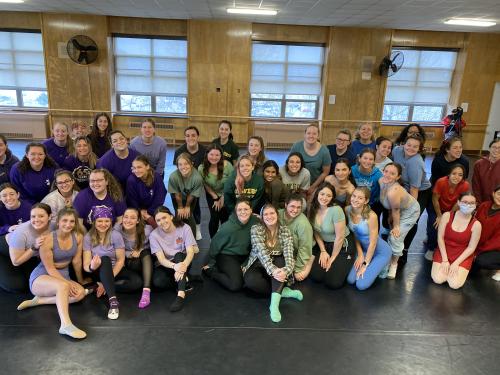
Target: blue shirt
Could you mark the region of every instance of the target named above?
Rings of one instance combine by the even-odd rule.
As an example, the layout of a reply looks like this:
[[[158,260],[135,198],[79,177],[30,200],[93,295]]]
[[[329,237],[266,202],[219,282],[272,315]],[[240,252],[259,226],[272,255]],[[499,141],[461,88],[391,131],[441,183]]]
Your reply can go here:
[[[379,200],[380,192],[380,187],[378,181],[383,175],[379,169],[375,167],[372,170],[369,174],[362,173],[359,168],[359,164],[352,167],[352,174],[355,180],[358,187],[364,186],[370,189],[371,195],[369,204],[371,205]]]
[[[418,188],[419,191],[427,190],[432,186],[426,176],[425,167],[425,163],[422,157],[419,153],[410,157],[406,157],[404,151],[404,146],[397,146],[392,150],[393,157],[393,161],[401,165],[402,169],[401,183],[408,192],[412,188]]]

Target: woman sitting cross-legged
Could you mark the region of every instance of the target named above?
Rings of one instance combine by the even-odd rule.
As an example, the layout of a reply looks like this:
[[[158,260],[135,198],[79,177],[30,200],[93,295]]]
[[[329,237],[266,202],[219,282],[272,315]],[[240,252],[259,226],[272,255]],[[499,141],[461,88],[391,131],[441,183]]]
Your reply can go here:
[[[452,289],[458,289],[462,287],[465,282],[472,265],[475,251],[481,235],[481,223],[472,216],[476,208],[476,198],[470,193],[465,193],[460,196],[458,203],[459,210],[455,212],[447,212],[443,214],[438,227],[438,250],[434,252],[433,262],[431,276],[435,283],[440,284],[447,282]]]
[[[358,187],[353,192],[351,196],[351,205],[346,207],[346,211],[349,223],[350,230],[354,233],[357,251],[357,256],[353,266],[347,278],[348,283],[354,285],[360,290],[364,290],[370,287],[374,282],[379,274],[390,261],[392,252],[389,244],[378,236],[378,218],[374,211],[371,210],[369,205],[370,191],[365,187]]]
[[[197,244],[190,226],[184,223],[177,215],[175,218],[167,207],[159,206],[155,213],[155,217],[158,227],[150,234],[150,241],[151,253],[155,255],[160,265],[155,268],[153,276],[153,286],[158,289],[177,289],[177,296],[170,308],[171,313],[181,310],[185,304],[187,276],[194,256],[199,250]]]
[[[242,289],[244,282],[243,278],[242,265],[247,259],[251,249],[250,233],[251,227],[259,222],[256,216],[252,215],[252,207],[250,202],[245,199],[239,199],[236,204],[235,211],[229,218],[219,229],[212,239],[210,244],[208,264],[203,269],[204,274],[216,281],[230,291],[238,291]]]
[[[251,231],[251,237],[252,249],[249,257],[244,269],[244,274],[245,286],[251,290],[258,293],[265,294],[271,292],[270,313],[271,321],[276,322],[281,321],[281,314],[279,308],[281,298],[293,298],[299,300],[303,299],[302,293],[298,290],[293,290],[286,286],[286,283],[292,275],[294,268],[294,261],[293,238],[290,230],[279,222],[277,209],[270,204],[265,204],[261,211],[261,215],[262,223],[252,226]]]
[[[320,282],[324,282],[327,287],[334,289],[342,287],[354,263],[356,248],[354,238],[347,227],[344,212],[341,207],[335,204],[335,190],[333,186],[326,182],[318,187],[311,204],[308,216],[314,231],[314,237],[317,243],[313,248],[313,254],[315,258],[311,271],[310,276],[313,281]]]
[[[30,279],[30,290],[36,296],[32,299],[22,302],[17,309],[21,310],[39,305],[56,304],[61,323],[59,333],[77,339],[82,339],[86,337],[86,333],[73,325],[69,315],[68,304],[82,300],[87,293],[82,286],[83,281],[82,274],[82,235],[77,233],[78,223],[78,217],[76,211],[71,208],[63,208],[58,214],[56,222],[57,230],[48,235],[40,248],[40,255],[41,261],[31,274]],[[75,272],[78,282],[71,280],[69,274],[69,266],[70,262]]]

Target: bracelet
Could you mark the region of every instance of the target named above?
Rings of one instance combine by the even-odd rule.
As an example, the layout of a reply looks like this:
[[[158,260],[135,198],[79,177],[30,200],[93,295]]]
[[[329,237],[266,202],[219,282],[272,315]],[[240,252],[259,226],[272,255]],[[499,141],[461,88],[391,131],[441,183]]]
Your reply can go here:
[[[221,197],[222,196],[217,196],[217,198],[213,198],[214,201],[219,201]]]

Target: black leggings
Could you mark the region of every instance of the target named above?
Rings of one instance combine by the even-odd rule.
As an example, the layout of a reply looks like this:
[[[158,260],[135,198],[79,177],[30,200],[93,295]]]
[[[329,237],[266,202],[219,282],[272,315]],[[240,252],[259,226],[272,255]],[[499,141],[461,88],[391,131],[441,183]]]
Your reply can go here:
[[[101,264],[98,269],[93,272],[92,277],[95,281],[100,280],[103,285],[107,295],[109,298],[116,297],[115,280],[113,273],[113,267],[111,259],[107,256],[103,256],[101,259]]]
[[[419,219],[429,203],[430,199],[432,199],[432,188],[426,189],[428,190],[419,191],[418,196],[418,202],[420,206],[420,212]],[[418,228],[418,224],[419,218],[410,231],[407,234],[404,241],[404,250],[408,250],[417,232]]]
[[[187,271],[179,282],[176,282],[174,275],[175,275],[175,271],[172,269],[166,268],[160,265],[154,269],[152,280],[153,285],[156,289],[160,290],[175,289],[177,286],[177,291],[185,291],[186,287],[186,275],[188,274],[191,267],[189,266]],[[186,258],[186,254],[180,252],[174,255],[173,263],[177,263],[182,262]]]
[[[211,277],[225,288],[233,292],[239,291],[243,288],[244,280],[241,265],[248,256],[219,254],[216,258],[216,266],[212,272]]]
[[[313,248],[313,255],[315,256],[310,275],[311,279],[316,282],[321,282],[331,289],[336,289],[341,288],[344,284],[348,275],[351,270],[355,260],[356,249],[354,237],[351,232],[346,238],[340,252],[332,264],[328,272],[323,269],[319,263],[320,255],[320,247],[316,244]],[[334,242],[324,242],[327,253],[330,255],[332,254]]]
[[[491,270],[500,270],[500,250],[496,250],[490,251],[480,253],[475,259],[474,263],[477,267],[486,269]]]
[[[210,237],[213,238],[219,227],[219,223],[221,224],[227,221],[229,216],[225,207],[223,207],[218,211],[213,208],[214,201],[210,194],[209,195],[207,191],[206,197],[210,215],[209,225],[208,225]]]
[[[0,288],[8,292],[15,293],[23,293],[29,291],[29,278],[32,271],[39,263],[40,259],[36,257],[31,258],[26,262],[18,266],[14,266],[11,261],[9,253],[9,247],[5,239],[5,236],[0,236]]]
[[[198,224],[200,220],[199,219],[200,216],[199,199],[195,197],[194,196],[190,206],[190,215],[187,219],[183,219],[183,223],[184,222],[189,225],[192,231],[194,237],[196,237],[196,224]],[[177,215],[178,205],[175,196],[172,192],[171,197],[173,206],[175,210],[176,215]],[[187,203],[183,199],[183,204]],[[198,207],[198,212],[196,212],[196,207]],[[196,220],[196,217],[198,217],[198,220]]]
[[[139,258],[127,258],[125,266],[115,278],[116,291],[126,293],[134,292],[143,288],[151,288],[152,269],[153,269],[151,254],[149,249],[145,249],[141,251]]]
[[[267,274],[266,269],[262,266],[261,262],[257,259],[246,272],[244,276],[244,282],[246,287],[252,291],[259,294],[266,295],[273,293],[281,293],[285,283],[279,282],[273,277]],[[285,260],[282,254],[281,255],[273,257],[273,264],[282,269],[285,265]]]

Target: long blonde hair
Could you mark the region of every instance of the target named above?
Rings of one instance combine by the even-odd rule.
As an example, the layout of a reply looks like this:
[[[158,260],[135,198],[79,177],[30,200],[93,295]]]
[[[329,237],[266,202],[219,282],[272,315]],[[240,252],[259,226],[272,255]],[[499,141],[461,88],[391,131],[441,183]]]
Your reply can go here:
[[[364,206],[361,212],[361,217],[366,220],[368,220],[370,215],[371,209],[369,202],[371,194],[371,191],[365,186],[359,186],[361,187],[356,187],[353,192],[357,190],[363,193],[367,202]],[[352,208],[349,215],[351,220],[352,218],[353,220]]]
[[[236,169],[236,175],[235,184],[238,194],[241,194],[244,188],[245,181],[243,177],[240,173],[240,169],[239,169],[241,161],[245,159],[249,161],[255,169],[255,164],[250,156],[251,155],[246,154],[239,157],[236,166],[235,171]]]
[[[70,136],[70,129],[68,125],[64,122],[59,121],[54,123],[51,129],[54,136],[54,129],[56,125],[61,125],[65,127],[67,132],[66,140],[66,144],[65,147],[68,153],[69,154],[73,154],[74,150],[74,146],[73,141]]]
[[[77,143],[82,140],[86,143],[89,148],[88,162],[89,166],[90,169],[94,169],[96,167],[97,159],[97,155],[93,152],[91,140],[86,136],[80,136],[76,138],[75,137],[74,143],[75,149],[73,153],[73,155],[77,160],[81,160],[78,157],[76,149]]]
[[[91,242],[92,248],[101,244],[100,239],[99,233],[95,227],[95,224],[96,220],[94,220],[90,229],[88,233],[91,239]],[[102,244],[103,246],[107,246],[111,244],[111,233],[113,229],[112,218],[111,220],[110,218],[111,222],[110,226],[104,235],[104,238]]]

